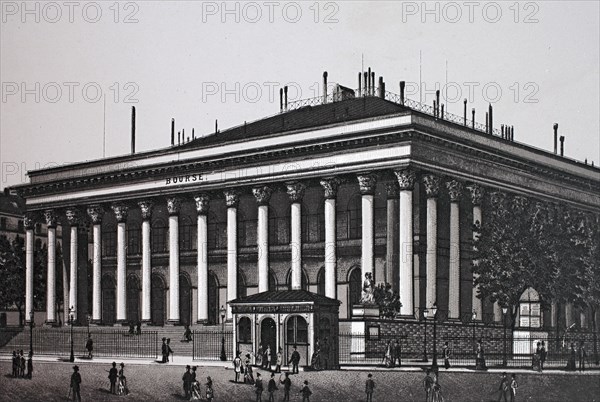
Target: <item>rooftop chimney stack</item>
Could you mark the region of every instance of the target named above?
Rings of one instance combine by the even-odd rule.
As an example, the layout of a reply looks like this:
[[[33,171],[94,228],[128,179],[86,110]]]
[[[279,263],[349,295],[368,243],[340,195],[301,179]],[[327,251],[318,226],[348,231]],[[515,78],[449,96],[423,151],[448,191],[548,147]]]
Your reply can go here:
[[[436,108],[434,108],[434,113],[435,117],[439,117],[440,98],[440,90],[436,90]]]
[[[328,75],[327,71],[324,71],[323,74],[323,104],[326,104],[327,102],[327,79]]]
[[[493,109],[491,103],[489,105],[489,126],[488,124],[489,130],[489,134],[492,135],[493,133]]]
[[[192,140],[196,139],[195,138],[195,135],[194,128],[192,128]]]
[[[367,96],[368,92],[368,80],[369,82],[368,74],[369,73],[365,72],[363,74],[363,96]]]
[[[288,86],[284,86],[284,110],[287,111],[288,109]]]
[[[405,99],[405,81],[400,81],[400,99],[401,105],[404,105]]]
[[[560,156],[563,157],[564,155],[564,141],[565,137],[564,136],[560,136]]]
[[[283,112],[283,88],[280,88],[280,92],[279,90],[280,96],[280,112]]]
[[[472,129],[475,129],[475,108],[472,108]]]
[[[558,123],[554,123],[553,127],[554,131],[554,153],[556,156],[557,152],[557,148],[558,144],[557,145],[558,135]]]
[[[178,131],[178,145],[182,144],[181,143],[181,133],[182,132]]]
[[[433,114],[436,119],[437,117],[437,103],[435,99],[433,101]]]
[[[464,126],[468,125],[467,124],[467,99],[465,98],[463,102],[464,104],[464,114],[463,118],[464,122]]]
[[[135,144],[136,124],[136,111],[135,106],[132,106],[131,125],[131,153],[135,155]]]
[[[514,141],[514,126],[511,126],[511,141]]]
[[[171,145],[174,146],[175,142],[174,143],[175,127],[175,120],[176,119],[172,118],[171,123]]]
[[[218,127],[218,119],[215,119],[215,134],[217,134],[219,132]]]
[[[367,76],[367,95],[371,95],[372,86],[371,81],[371,69],[369,66]]]
[[[443,121],[444,117],[444,104],[441,105],[441,110],[440,117]]]
[[[489,132],[489,112],[486,112],[485,125],[485,131],[487,135]]]
[[[505,139],[505,128],[503,123],[501,126],[501,138],[504,139]]]
[[[384,85],[383,78],[381,75],[379,78],[379,89],[378,87],[379,93],[379,97],[382,98],[384,97],[384,91],[383,89]]]
[[[375,94],[375,74],[374,70],[371,74],[371,95],[374,96]]]
[[[362,78],[362,74],[360,71],[358,74],[358,95],[361,96],[362,94],[362,81],[361,83]]]

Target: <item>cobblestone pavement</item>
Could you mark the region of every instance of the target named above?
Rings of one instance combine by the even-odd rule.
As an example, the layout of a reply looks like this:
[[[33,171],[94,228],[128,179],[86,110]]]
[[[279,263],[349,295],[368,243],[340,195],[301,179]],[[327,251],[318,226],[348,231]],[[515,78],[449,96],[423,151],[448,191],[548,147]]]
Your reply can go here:
[[[298,392],[303,381],[308,379],[313,395],[310,401],[365,401],[364,384],[369,372],[373,373],[376,386],[373,401],[424,401],[422,386],[424,372],[343,370],[343,371],[303,372],[292,376],[292,401],[302,401]],[[115,396],[108,393],[108,370],[111,365],[87,362],[78,363],[82,377],[82,401],[115,401],[120,400],[171,401],[184,400],[181,380],[184,370],[182,366],[163,365],[156,363],[143,365],[126,363],[125,370],[131,393],[127,396]],[[33,380],[14,379],[10,376],[11,362],[0,360],[0,401],[66,401],[69,390],[69,382],[73,364],[64,362],[36,362]],[[519,384],[517,401],[600,401],[600,373],[591,375],[519,373],[517,377]],[[498,394],[494,392],[498,387],[500,374],[496,372],[445,372],[439,372],[445,401],[487,401],[498,400]],[[202,380],[202,391],[207,374],[214,380],[215,401],[256,401],[253,386],[233,383],[234,374],[231,369],[198,366],[198,378]],[[282,386],[276,393],[276,402],[283,399]],[[269,373],[261,370],[266,388]],[[263,395],[263,401],[269,400],[266,391]]]

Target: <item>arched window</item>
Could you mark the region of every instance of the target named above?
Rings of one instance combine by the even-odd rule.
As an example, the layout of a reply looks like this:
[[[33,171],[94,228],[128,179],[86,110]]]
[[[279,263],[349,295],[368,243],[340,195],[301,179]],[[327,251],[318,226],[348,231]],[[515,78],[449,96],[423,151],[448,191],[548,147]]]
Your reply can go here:
[[[196,249],[196,233],[195,226],[192,222],[192,220],[187,216],[180,217],[179,232],[180,230],[179,237],[180,251],[190,251]]]
[[[116,231],[115,227],[111,225],[112,226],[108,226],[102,230],[102,255],[105,257],[112,257],[116,256]]]
[[[301,289],[304,290],[308,290],[309,282],[308,277],[305,271],[303,270],[302,269],[301,278]],[[287,276],[286,282],[287,284],[288,290],[292,290],[291,274],[291,270],[289,270]]]
[[[167,225],[163,219],[157,219],[152,222],[151,236],[152,252],[155,253],[164,253],[168,251],[167,243],[166,239],[167,235]]]
[[[348,298],[348,317],[351,317],[352,306],[359,303],[360,301],[362,286],[361,282],[362,280],[361,275],[361,271],[359,267],[355,267],[350,270],[349,280],[348,287],[349,285]]]
[[[250,318],[246,317],[242,317],[239,321],[238,326],[238,342],[241,343],[251,343],[251,322]]]
[[[274,208],[269,207],[269,245],[282,245],[290,243],[289,232],[290,219],[289,216],[278,216]]]
[[[218,218],[214,213],[209,213],[208,218],[208,245],[209,249],[221,249],[226,248],[227,243],[226,222],[222,218]]]
[[[303,317],[299,316],[292,316],[287,320],[286,327],[286,344],[301,345],[308,344],[308,326],[306,321]]]
[[[132,222],[127,224],[127,255],[136,255],[141,253],[141,230],[139,222]]]
[[[538,328],[542,327],[540,300],[539,295],[533,288],[529,287],[523,293],[520,298],[519,307],[519,327]]]
[[[324,267],[321,267],[317,275],[317,294],[325,296],[325,271]]]

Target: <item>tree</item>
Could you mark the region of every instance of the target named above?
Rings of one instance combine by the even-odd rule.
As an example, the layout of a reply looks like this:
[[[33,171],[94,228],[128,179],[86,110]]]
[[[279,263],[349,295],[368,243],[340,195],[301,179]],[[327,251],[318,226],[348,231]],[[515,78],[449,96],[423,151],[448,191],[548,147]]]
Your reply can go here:
[[[0,237],[0,282],[3,288],[0,294],[0,308],[9,308],[16,307],[19,313],[19,322],[21,326],[24,322],[23,311],[25,300],[25,262],[24,239],[18,236],[12,242],[4,237]]]

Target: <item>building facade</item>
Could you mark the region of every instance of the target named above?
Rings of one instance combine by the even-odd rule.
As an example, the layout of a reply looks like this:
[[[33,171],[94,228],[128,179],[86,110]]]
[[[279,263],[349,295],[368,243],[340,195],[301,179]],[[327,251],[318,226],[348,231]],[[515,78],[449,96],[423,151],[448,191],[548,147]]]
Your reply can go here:
[[[217,324],[220,311],[232,299],[270,290],[305,289],[340,301],[340,320],[351,319],[351,307],[359,301],[364,274],[372,273],[376,282],[390,283],[401,299],[400,317],[412,318],[435,303],[454,321],[467,316],[479,320],[500,321],[500,307],[478,299],[471,272],[474,222],[482,222],[482,198],[494,190],[567,204],[584,211],[600,212],[600,177],[598,168],[515,142],[512,129],[493,130],[490,108],[489,125],[481,126],[465,115],[460,117],[444,113],[443,105],[425,106],[374,87],[374,78],[356,92],[343,87],[323,97],[288,104],[282,97],[280,114],[175,144],[175,129],[171,131],[172,147],[159,150],[29,172],[30,182],[16,189],[26,200],[27,289],[25,314],[32,307],[31,251],[35,225],[42,222],[48,226],[48,323],[56,323],[56,312],[53,308],[57,227],[62,227],[65,264],[69,267],[69,303],[81,323],[89,313],[95,323],[108,324],[136,321],[155,324]],[[87,282],[87,260],[92,260],[91,286]],[[81,296],[91,288],[91,305]]]

